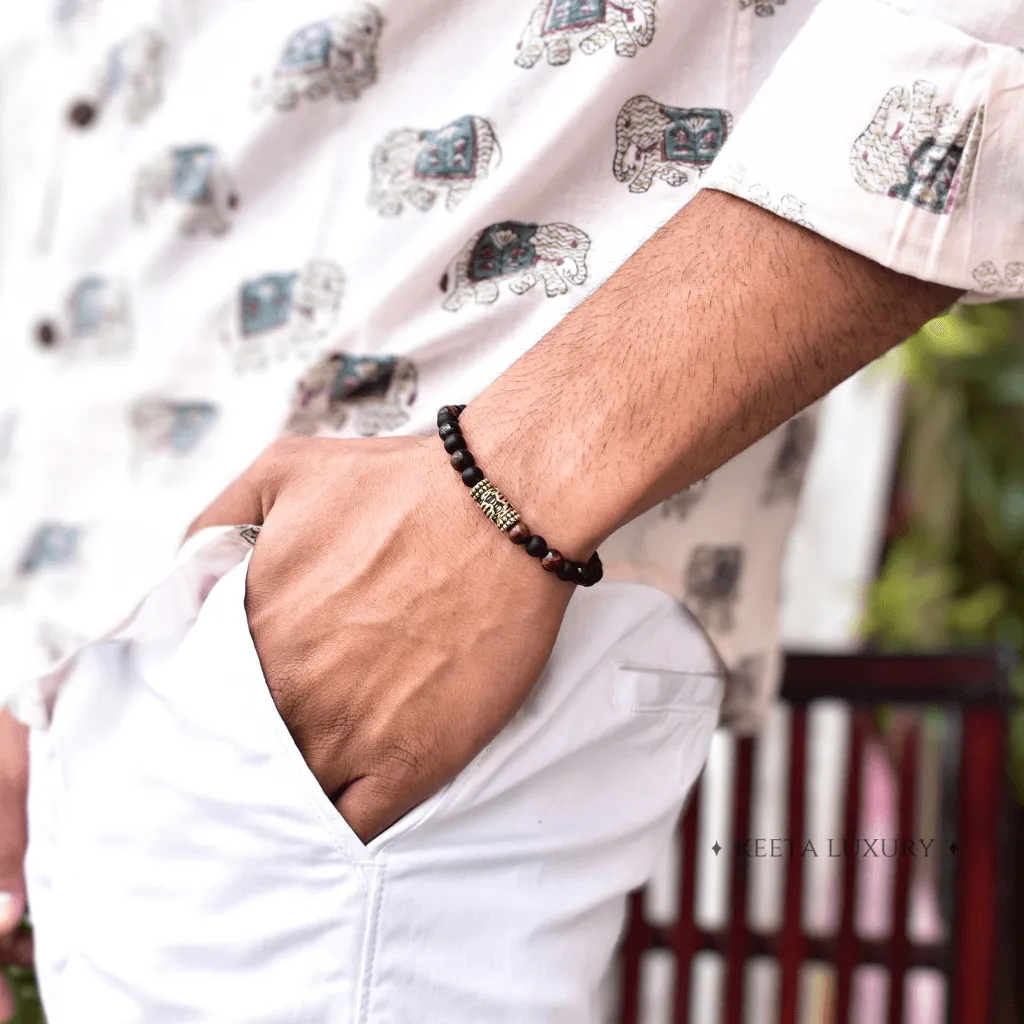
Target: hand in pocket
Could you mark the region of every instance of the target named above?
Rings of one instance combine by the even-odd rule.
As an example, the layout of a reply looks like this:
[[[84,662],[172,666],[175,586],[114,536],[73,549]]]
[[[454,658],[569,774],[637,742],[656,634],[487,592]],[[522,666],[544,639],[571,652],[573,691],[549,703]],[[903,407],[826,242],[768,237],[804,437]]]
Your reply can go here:
[[[294,439],[274,444],[193,523],[189,533],[208,526],[247,523],[263,525],[249,564],[246,604],[249,626],[267,683],[283,718],[315,777],[358,836],[366,843],[453,778],[513,716],[534,685],[550,653],[573,588],[544,572],[480,515],[438,447],[423,437],[363,440]]]

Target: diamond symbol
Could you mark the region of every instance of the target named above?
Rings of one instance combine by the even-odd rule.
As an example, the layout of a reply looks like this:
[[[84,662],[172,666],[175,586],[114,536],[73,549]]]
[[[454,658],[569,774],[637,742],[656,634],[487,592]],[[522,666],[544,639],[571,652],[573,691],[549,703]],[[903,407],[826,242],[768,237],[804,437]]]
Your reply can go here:
[[[956,854],[958,850],[958,845],[955,841],[950,844],[949,850],[950,848],[951,853]]]
[[[712,849],[716,856],[717,857],[720,852],[722,848],[717,841],[713,846]]]

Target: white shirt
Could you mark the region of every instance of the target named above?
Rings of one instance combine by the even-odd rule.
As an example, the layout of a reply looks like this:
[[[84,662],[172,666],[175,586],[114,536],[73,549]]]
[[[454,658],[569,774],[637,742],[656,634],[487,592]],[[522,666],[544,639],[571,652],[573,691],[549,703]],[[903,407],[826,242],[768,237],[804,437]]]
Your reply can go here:
[[[902,272],[993,298],[1024,294],[1024,51],[1024,12],[1010,0],[755,0],[511,0],[505,3],[391,0],[66,0],[6,50],[0,68],[0,516],[0,619],[11,681],[108,625],[170,561],[189,520],[282,431],[349,436],[431,432],[439,405],[470,400],[557,323],[705,185],[731,191]],[[740,729],[757,727],[779,679],[777,621],[780,560],[815,433],[812,409],[610,540],[602,550],[608,577],[650,582],[683,598],[706,627],[733,679],[725,713]]]

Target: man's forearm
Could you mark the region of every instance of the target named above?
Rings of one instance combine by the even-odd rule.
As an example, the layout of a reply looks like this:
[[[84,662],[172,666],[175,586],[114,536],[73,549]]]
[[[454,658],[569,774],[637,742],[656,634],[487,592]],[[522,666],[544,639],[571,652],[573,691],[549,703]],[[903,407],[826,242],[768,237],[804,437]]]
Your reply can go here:
[[[710,472],[881,354],[950,305],[959,295],[948,288],[902,276],[742,200],[717,192],[703,192],[645,244],[612,277],[472,403],[461,418],[469,444],[482,465],[538,533],[546,531],[567,557],[586,555],[618,527]]]

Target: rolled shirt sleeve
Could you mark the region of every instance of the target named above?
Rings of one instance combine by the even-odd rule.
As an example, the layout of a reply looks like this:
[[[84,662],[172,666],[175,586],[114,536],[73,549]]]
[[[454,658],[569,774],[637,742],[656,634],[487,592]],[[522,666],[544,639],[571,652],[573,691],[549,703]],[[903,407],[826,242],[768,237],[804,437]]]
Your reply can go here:
[[[745,198],[896,271],[963,290],[969,302],[1024,296],[1024,8],[1015,0],[911,0],[822,0],[745,112],[706,177],[703,185]]]

